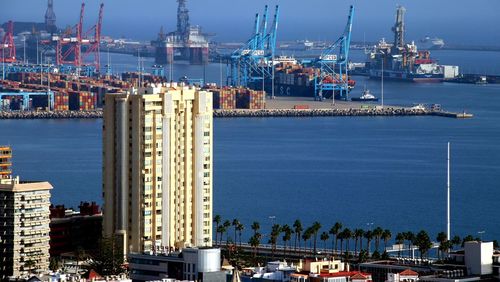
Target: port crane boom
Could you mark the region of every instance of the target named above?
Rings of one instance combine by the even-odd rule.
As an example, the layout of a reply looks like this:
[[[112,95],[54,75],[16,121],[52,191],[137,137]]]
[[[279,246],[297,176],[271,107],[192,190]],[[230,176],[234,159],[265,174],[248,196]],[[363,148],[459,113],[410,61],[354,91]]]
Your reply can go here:
[[[319,66],[320,72],[315,78],[315,100],[323,100],[325,91],[332,91],[332,99],[334,100],[336,91],[338,91],[341,99],[348,99],[349,81],[347,70],[351,37],[354,12],[354,8],[351,4],[349,11],[347,23],[343,33],[334,43],[324,50],[316,62]]]
[[[273,23],[268,31],[268,7],[266,4],[261,23],[259,13],[256,13],[253,33],[250,39],[240,48],[234,51],[231,56],[231,67],[229,68],[230,74],[228,74],[228,84],[235,86],[249,86],[249,84],[254,84],[260,81],[271,78],[272,74],[272,58],[274,58],[276,43],[279,14],[279,6],[276,5]]]

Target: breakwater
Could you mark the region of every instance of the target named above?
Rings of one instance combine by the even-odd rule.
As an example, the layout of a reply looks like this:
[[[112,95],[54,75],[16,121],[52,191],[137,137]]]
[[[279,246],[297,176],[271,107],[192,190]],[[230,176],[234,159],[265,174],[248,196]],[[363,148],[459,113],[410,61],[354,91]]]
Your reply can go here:
[[[250,110],[246,109],[226,110],[214,110],[214,118],[237,118],[260,117],[299,117],[352,116],[438,116],[454,118],[472,118],[473,114],[431,111],[423,109],[405,108],[364,109],[357,109],[349,108],[347,109],[309,109],[305,110],[289,109],[272,109]],[[89,119],[102,118],[103,110],[93,110],[91,111],[53,111],[49,112],[41,111],[0,111],[0,119]]]
[[[421,109],[399,108],[369,109],[361,109],[350,108],[346,109],[309,109],[305,110],[289,109],[272,109],[250,110],[214,110],[214,118],[259,117],[308,117],[331,116],[416,116],[433,115],[432,111]]]
[[[0,111],[0,119],[91,119],[102,118],[103,112],[102,110],[92,110],[90,111]]]

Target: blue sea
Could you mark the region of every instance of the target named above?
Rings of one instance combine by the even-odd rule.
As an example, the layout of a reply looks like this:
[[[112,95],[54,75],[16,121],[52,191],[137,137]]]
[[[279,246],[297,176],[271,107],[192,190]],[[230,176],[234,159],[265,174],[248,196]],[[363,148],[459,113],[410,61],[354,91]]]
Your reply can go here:
[[[236,218],[246,225],[247,232],[252,221],[259,221],[265,234],[273,222],[292,225],[295,219],[301,219],[305,225],[318,220],[326,231],[338,220],[351,229],[379,226],[396,232],[428,230],[433,238],[446,227],[446,144],[451,141],[451,181],[452,233],[462,237],[469,234],[477,237],[479,231],[485,231],[481,238],[489,240],[500,239],[500,85],[432,84],[416,84],[385,81],[385,104],[440,103],[446,110],[471,112],[475,118],[463,120],[439,117],[332,117],[310,118],[247,118],[214,120],[214,213],[231,220]],[[101,176],[102,160],[101,138],[102,120],[0,120],[0,144],[10,144],[14,151],[14,172],[23,179],[48,180],[53,184],[52,203],[77,207],[80,201],[95,201],[101,204]],[[380,97],[380,82],[356,76],[357,88],[351,95],[359,95],[365,86]],[[175,64],[176,74],[202,77],[203,67]],[[113,62],[124,69],[134,67],[136,58],[112,54]],[[214,64],[205,69],[207,81],[219,82],[221,66]],[[497,59],[489,61],[493,70],[497,65],[499,53],[478,54],[485,70],[489,67],[486,55]],[[463,51],[438,51],[446,54],[446,60],[455,60],[466,65],[471,62],[460,61]]]

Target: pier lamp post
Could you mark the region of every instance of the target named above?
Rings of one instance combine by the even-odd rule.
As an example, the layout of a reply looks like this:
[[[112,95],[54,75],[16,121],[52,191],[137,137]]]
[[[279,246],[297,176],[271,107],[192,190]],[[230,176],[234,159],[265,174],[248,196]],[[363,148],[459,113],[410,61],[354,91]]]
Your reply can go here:
[[[479,234],[479,238],[481,242],[482,240],[482,235],[486,232],[484,230],[476,232]]]
[[[382,55],[383,56],[381,62],[382,62],[381,65],[381,103],[382,109],[384,106],[384,70],[385,52],[381,50],[380,51],[380,52]]]

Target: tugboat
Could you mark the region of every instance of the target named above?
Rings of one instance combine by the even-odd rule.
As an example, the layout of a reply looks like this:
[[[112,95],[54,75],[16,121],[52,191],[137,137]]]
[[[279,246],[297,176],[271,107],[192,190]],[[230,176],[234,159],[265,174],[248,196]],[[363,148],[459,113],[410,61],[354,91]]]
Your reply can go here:
[[[351,98],[351,101],[364,101],[362,102],[371,101],[378,101],[378,97],[377,99],[374,95],[372,95],[368,89],[365,89],[363,92],[362,96],[358,97],[355,97]]]

